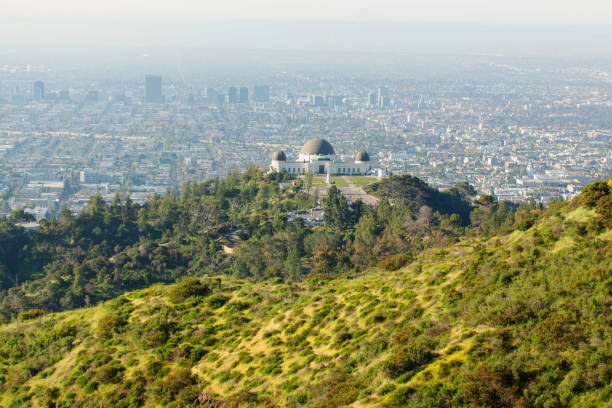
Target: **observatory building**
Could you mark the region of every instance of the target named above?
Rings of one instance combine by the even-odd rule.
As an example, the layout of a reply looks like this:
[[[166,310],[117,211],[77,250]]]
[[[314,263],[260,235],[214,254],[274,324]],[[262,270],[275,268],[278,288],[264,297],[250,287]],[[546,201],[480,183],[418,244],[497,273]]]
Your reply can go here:
[[[358,153],[355,157],[354,161],[341,161],[337,159],[335,152],[331,144],[326,140],[319,138],[315,138],[310,140],[304,144],[300,150],[297,161],[288,161],[286,155],[283,151],[277,151],[272,155],[271,168],[272,171],[281,172],[284,170],[288,173],[295,174],[304,174],[308,173],[319,174],[344,175],[362,175],[366,174],[371,170],[370,159],[368,153],[363,151]]]

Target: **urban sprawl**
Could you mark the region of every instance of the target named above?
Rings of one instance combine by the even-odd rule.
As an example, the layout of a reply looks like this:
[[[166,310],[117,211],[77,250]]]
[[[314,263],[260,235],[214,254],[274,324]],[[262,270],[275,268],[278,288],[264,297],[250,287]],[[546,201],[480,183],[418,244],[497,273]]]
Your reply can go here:
[[[278,73],[259,84],[222,80],[212,83],[188,83],[171,77],[139,74],[130,80],[89,80],[54,72],[43,67],[0,65],[0,215],[22,207],[39,219],[55,215],[65,207],[77,213],[95,193],[110,201],[117,192],[141,203],[154,194],[164,195],[190,180],[199,181],[255,165],[268,169],[273,152],[280,150],[294,158],[306,140],[321,137],[332,143],[340,159],[352,160],[358,151],[367,151],[376,174],[412,174],[441,189],[466,180],[479,192],[514,201],[533,199],[544,202],[573,197],[587,182],[612,176],[612,70],[600,67],[560,67],[546,71],[520,65],[494,66],[495,72],[508,71],[507,81],[493,75],[439,80],[338,78],[334,76]]]

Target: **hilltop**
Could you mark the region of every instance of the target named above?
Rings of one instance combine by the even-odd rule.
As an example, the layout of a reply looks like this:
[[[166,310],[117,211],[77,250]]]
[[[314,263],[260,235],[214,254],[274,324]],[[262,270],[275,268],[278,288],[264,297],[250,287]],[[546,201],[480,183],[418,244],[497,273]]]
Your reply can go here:
[[[283,280],[280,276],[259,280],[251,276],[211,276],[186,279],[175,285],[158,284],[146,289],[129,292],[95,307],[44,315],[37,311],[20,315],[20,320],[0,326],[0,406],[88,406],[111,407],[144,406],[413,407],[522,407],[610,406],[612,399],[612,213],[612,180],[589,185],[577,200],[555,203],[545,210],[516,215],[513,227],[491,235],[487,228],[406,255],[402,252],[365,267],[330,273],[321,270],[309,273],[303,281]]]

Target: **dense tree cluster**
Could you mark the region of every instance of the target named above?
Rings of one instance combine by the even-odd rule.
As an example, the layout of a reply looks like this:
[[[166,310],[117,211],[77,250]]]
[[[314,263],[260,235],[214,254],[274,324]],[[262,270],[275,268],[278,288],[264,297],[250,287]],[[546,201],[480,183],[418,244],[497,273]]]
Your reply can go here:
[[[516,221],[525,227],[530,226],[542,211],[535,203],[517,206],[486,196],[473,200],[476,192],[468,183],[460,183],[451,189],[440,191],[412,176],[391,176],[370,187],[381,201],[376,207],[368,207],[360,201],[349,203],[336,187],[332,186],[321,200],[324,213],[324,227],[307,227],[299,216],[289,220],[287,212],[315,207],[315,198],[303,192],[300,179],[281,189],[281,183],[292,180],[289,174],[266,174],[255,168],[220,179],[186,184],[180,193],[169,192],[165,197],[154,196],[143,205],[136,205],[128,197],[116,197],[108,204],[98,195],[91,198],[86,208],[75,216],[65,209],[57,218],[41,221],[39,232],[28,232],[15,224],[32,219],[21,210],[0,221],[0,313],[9,319],[24,310],[37,309],[55,311],[87,306],[157,282],[173,282],[189,276],[229,274],[239,278],[300,280],[310,273],[335,274],[361,269],[401,253],[394,261],[411,259],[425,248],[446,245],[470,233],[494,234],[511,230]]]
[[[147,286],[155,282],[171,282],[183,277],[217,273],[229,267],[231,261],[221,252],[220,238],[233,230],[257,231],[268,223],[271,216],[314,205],[311,197],[292,188],[281,191],[279,182],[285,181],[286,175],[267,175],[252,167],[242,174],[236,173],[225,178],[184,185],[180,194],[170,193],[163,197],[155,195],[142,206],[134,204],[128,196],[123,198],[116,196],[109,205],[98,195],[92,197],[85,209],[75,216],[66,209],[56,218],[40,221],[40,231],[27,231],[15,223],[31,220],[19,210],[7,219],[0,219],[0,315],[13,316],[21,311],[36,308],[53,311],[86,306],[114,297],[128,290]]]

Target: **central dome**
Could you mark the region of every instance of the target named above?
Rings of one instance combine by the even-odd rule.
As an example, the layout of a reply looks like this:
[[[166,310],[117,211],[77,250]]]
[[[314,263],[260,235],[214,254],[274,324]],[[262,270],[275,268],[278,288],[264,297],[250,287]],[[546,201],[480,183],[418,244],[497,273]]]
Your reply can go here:
[[[331,144],[325,140],[321,138],[314,138],[305,143],[300,150],[300,154],[305,155],[334,155],[335,153],[333,148]]]

